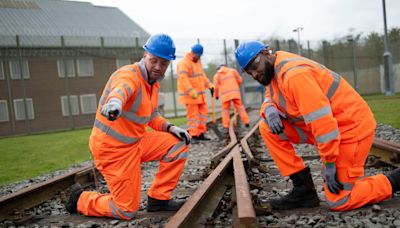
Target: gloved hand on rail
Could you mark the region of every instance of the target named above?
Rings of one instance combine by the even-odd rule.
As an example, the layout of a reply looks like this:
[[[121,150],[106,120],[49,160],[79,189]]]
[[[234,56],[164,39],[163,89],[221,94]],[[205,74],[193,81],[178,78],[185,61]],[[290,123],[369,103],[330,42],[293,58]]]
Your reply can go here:
[[[270,129],[273,134],[279,134],[283,132],[284,126],[281,120],[281,117],[285,119],[286,119],[286,115],[273,106],[271,105],[264,110],[265,119]]]
[[[182,141],[186,141],[185,142],[187,146],[190,142],[190,137],[189,133],[185,130],[172,124],[171,124],[167,127],[167,131],[173,134],[179,139]]]
[[[324,166],[324,172],[323,177],[328,189],[331,193],[334,193],[339,194],[340,190],[343,190],[343,184],[338,180],[337,175],[335,162],[325,162],[323,166]]]
[[[106,104],[105,103],[101,109],[101,114],[107,118],[108,120],[113,121],[117,119],[122,113],[122,103],[119,99],[115,98],[111,98]]]

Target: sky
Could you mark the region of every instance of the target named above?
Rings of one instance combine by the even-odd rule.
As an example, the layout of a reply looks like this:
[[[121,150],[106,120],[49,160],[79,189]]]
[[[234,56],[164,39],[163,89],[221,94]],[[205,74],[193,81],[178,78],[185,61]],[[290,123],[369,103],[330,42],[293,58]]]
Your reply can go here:
[[[346,36],[352,33],[356,35],[361,33],[361,36],[366,35],[373,31],[383,34],[384,29],[382,0],[256,0],[200,0],[196,1],[188,0],[77,0],[79,1],[90,2],[94,5],[117,7],[150,34],[161,33],[166,33],[175,38],[184,39],[188,38],[211,39],[221,38],[232,39],[258,39],[275,37],[298,40],[298,33],[292,30],[301,26],[300,40],[330,40]],[[387,28],[400,27],[400,0],[386,0]]]

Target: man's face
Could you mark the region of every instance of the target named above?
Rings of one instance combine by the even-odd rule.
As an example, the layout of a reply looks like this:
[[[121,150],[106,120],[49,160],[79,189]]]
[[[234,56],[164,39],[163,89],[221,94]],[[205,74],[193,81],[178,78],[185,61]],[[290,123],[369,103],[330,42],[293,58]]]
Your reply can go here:
[[[200,55],[196,54],[192,52],[192,58],[193,62],[198,62],[200,59],[201,58]]]
[[[270,57],[273,56],[267,52],[262,52],[258,53],[254,59],[249,63],[245,70],[245,71],[250,75],[257,81],[261,84],[265,86],[269,85],[274,76],[274,59]]]
[[[164,77],[164,75],[169,65],[170,61],[156,56],[151,54],[147,52],[145,52],[144,57],[144,62],[147,70],[149,83],[151,84]]]

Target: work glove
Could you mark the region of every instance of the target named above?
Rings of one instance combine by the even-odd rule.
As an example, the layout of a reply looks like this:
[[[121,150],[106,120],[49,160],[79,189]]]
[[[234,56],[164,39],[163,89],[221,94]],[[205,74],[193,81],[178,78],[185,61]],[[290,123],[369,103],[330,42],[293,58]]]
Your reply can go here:
[[[167,129],[169,130],[167,131],[173,134],[179,139],[182,141],[186,141],[185,142],[187,146],[190,142],[190,137],[189,133],[185,130],[181,128],[171,124]]]
[[[323,177],[328,189],[331,193],[334,193],[339,194],[340,190],[343,190],[343,184],[338,181],[335,162],[325,162],[324,165],[324,172]]]
[[[211,97],[214,97],[214,87],[211,87],[210,89]]]
[[[191,98],[192,96],[192,99],[196,99],[198,97],[198,93],[196,91],[192,94]]]
[[[279,134],[283,132],[284,126],[281,120],[281,117],[285,119],[286,119],[286,115],[273,106],[271,105],[264,110],[265,118],[269,127],[273,134]]]
[[[105,104],[101,109],[101,114],[107,118],[108,120],[113,121],[115,120],[121,115],[122,111],[122,104],[120,100],[116,98],[111,98],[108,103]]]

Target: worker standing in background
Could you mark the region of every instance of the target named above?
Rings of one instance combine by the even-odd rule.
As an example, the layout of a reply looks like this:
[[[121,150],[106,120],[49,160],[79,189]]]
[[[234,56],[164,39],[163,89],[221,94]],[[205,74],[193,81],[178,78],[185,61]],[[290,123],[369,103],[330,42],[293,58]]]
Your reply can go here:
[[[221,113],[222,119],[222,123],[225,133],[229,132],[228,131],[230,119],[230,106],[232,102],[239,115],[241,119],[244,123],[246,127],[249,127],[250,120],[241,100],[240,85],[242,83],[242,79],[238,72],[234,69],[230,68],[223,64],[222,64],[217,67],[216,75],[215,73],[214,78],[214,83],[215,89],[214,94],[216,99],[221,99],[222,107]]]
[[[400,190],[400,168],[396,169],[388,175],[379,174],[374,176],[364,177],[364,164],[373,141],[376,123],[373,114],[367,104],[362,98],[341,76],[322,65],[304,57],[284,51],[277,51],[274,55],[270,52],[267,46],[257,41],[251,41],[240,44],[236,50],[235,55],[240,67],[266,88],[266,95],[260,111],[263,120],[260,124],[260,132],[269,151],[280,172],[284,176],[290,176],[294,186],[291,192],[284,197],[271,200],[270,203],[273,209],[289,209],[297,207],[314,207],[319,205],[319,200],[309,168],[305,166],[302,158],[296,154],[292,144],[308,143],[316,145],[323,164],[324,191],[326,196],[326,202],[332,211],[343,211],[358,208],[364,205],[376,203],[389,198],[396,192]]]
[[[186,53],[183,59],[178,62],[177,69],[178,74],[177,85],[179,97],[178,99],[179,103],[186,106],[186,111],[188,130],[193,140],[211,140],[204,135],[207,130],[206,125],[208,118],[208,110],[205,91],[208,87],[213,97],[214,89],[213,85],[208,79],[202,67],[200,59],[203,53],[203,46],[199,44],[194,44],[191,49],[191,52]]]
[[[190,137],[187,131],[175,126],[159,115],[157,110],[159,85],[171,61],[175,59],[175,46],[173,40],[166,34],[157,34],[150,37],[143,47],[145,51],[142,59],[134,64],[121,67],[111,75],[102,94],[96,114],[96,118],[89,141],[89,145],[97,168],[106,180],[110,193],[104,194],[92,191],[84,191],[80,185],[76,184],[71,187],[71,192],[66,203],[67,212],[73,213],[78,212],[86,216],[109,217],[127,220],[134,218],[140,205],[141,181],[141,163],[149,161],[159,161],[159,167],[148,193],[147,211],[177,211],[184,202],[171,200],[171,193],[175,188],[180,177],[187,159],[188,145],[190,141]],[[155,130],[151,132],[145,131],[147,126]]]

